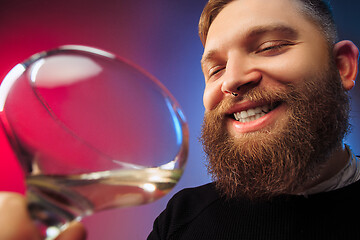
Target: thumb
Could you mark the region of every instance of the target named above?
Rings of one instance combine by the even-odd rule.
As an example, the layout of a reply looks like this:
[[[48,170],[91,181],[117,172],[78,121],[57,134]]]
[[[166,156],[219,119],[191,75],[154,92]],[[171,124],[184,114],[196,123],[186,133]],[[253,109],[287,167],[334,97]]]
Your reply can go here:
[[[3,240],[31,240],[40,239],[40,235],[31,219],[27,210],[27,203],[25,197],[17,193],[4,192],[0,192],[0,239]]]

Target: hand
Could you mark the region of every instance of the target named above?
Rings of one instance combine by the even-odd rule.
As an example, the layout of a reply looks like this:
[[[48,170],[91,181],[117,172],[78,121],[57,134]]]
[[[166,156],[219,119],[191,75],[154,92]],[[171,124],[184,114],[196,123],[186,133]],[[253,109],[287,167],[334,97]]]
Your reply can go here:
[[[16,193],[4,192],[0,192],[0,240],[40,240],[41,238],[39,233],[36,227],[32,221],[27,210],[27,206],[26,199],[21,195]],[[74,222],[61,234],[59,236],[56,240],[86,240],[86,232],[84,226],[78,222]]]

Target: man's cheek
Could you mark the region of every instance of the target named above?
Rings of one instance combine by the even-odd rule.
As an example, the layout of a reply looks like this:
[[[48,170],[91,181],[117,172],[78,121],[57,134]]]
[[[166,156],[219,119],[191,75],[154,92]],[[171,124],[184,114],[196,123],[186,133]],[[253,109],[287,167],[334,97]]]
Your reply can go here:
[[[213,109],[221,102],[223,95],[221,90],[220,87],[210,86],[207,85],[205,88],[203,96],[203,103],[206,110],[211,110]]]

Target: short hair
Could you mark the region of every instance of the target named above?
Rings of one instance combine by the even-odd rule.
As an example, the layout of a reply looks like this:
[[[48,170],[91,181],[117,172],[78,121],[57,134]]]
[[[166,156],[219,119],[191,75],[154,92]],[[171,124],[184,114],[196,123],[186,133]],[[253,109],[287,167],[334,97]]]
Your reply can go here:
[[[306,17],[316,25],[323,34],[328,43],[329,47],[333,46],[337,40],[338,37],[335,23],[331,7],[329,3],[322,0],[291,0],[298,3],[299,11]],[[205,6],[201,15],[199,22],[199,34],[201,42],[205,47],[206,40],[210,26],[216,17],[226,5],[236,0],[209,0]]]

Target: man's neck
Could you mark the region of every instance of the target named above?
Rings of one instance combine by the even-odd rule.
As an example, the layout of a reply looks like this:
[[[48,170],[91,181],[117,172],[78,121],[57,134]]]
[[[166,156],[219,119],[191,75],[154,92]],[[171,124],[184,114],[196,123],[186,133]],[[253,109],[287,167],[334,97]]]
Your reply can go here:
[[[343,169],[349,161],[350,155],[350,154],[347,148],[343,144],[337,148],[336,149],[331,155],[325,164],[322,166],[318,176],[304,186],[305,187],[296,192],[297,195],[300,192],[304,192],[321,183],[328,180],[333,177]]]

